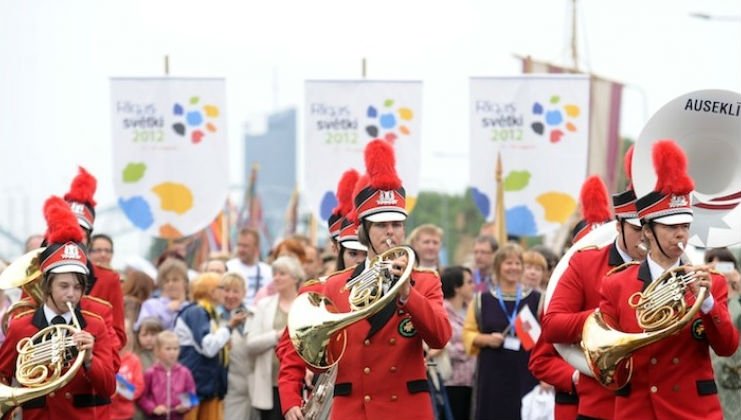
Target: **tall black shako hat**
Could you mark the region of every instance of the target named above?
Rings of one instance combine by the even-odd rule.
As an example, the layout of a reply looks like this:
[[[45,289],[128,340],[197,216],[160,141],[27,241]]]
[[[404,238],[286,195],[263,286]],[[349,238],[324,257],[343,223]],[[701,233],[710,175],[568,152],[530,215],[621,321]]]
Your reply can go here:
[[[355,209],[361,224],[366,221],[371,222],[381,222],[402,221],[406,220],[407,216],[405,197],[405,191],[397,174],[395,166],[395,156],[393,147],[386,141],[379,138],[368,143],[365,149],[364,156],[366,168],[367,181],[354,196]]]

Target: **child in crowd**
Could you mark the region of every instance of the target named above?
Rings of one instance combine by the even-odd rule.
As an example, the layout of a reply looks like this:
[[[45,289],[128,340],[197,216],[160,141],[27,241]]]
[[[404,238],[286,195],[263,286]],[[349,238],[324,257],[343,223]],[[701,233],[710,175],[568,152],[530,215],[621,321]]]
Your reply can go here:
[[[144,381],[141,363],[137,355],[133,351],[134,335],[132,329],[132,321],[125,319],[125,326],[127,337],[127,343],[120,351],[121,365],[119,371],[116,376],[117,382],[117,393],[112,397],[111,412],[111,419],[116,420],[132,419],[135,415],[136,407],[134,402],[143,393],[144,387]]]
[[[143,372],[144,371],[148,370],[154,362],[154,356],[153,352],[155,344],[155,340],[157,335],[165,329],[157,318],[147,318],[142,321],[136,334],[136,345],[134,349],[140,360]]]
[[[146,372],[144,376],[144,392],[137,402],[146,415],[153,419],[167,418],[173,420],[182,420],[185,414],[198,404],[195,398],[196,387],[191,372],[184,366],[177,362],[180,350],[180,345],[177,335],[171,331],[162,331],[157,336],[155,342],[155,363]]]

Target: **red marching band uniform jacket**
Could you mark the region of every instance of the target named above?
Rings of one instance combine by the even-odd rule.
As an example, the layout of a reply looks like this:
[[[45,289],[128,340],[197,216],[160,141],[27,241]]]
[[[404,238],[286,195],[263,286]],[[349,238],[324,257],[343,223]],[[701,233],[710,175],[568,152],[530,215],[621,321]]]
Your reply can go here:
[[[127,339],[124,323],[124,310],[123,293],[119,274],[111,269],[92,264],[91,275],[94,278],[92,286],[87,293],[88,295],[102,299],[110,303],[111,307],[113,320],[112,325],[118,340],[118,346],[114,348],[117,353],[126,343]]]
[[[604,277],[612,268],[622,265],[624,262],[617,249],[617,244],[613,244],[600,248],[588,248],[578,251],[571,257],[568,267],[560,278],[543,319],[543,335],[549,343],[580,343],[584,321],[600,305],[600,286]],[[581,374],[576,386],[579,402],[578,414],[594,418],[607,419],[613,418],[614,404],[614,394],[589,376]]]
[[[555,420],[573,420],[577,418],[578,412],[578,405],[579,399],[572,381],[572,376],[575,369],[560,356],[553,345],[545,341],[543,336],[541,336],[530,353],[529,365],[528,366],[532,374],[539,380],[545,382],[554,387],[556,392],[555,399],[554,416]]]
[[[725,278],[718,274],[712,274],[712,294],[715,304],[708,314],[698,313],[685,328],[670,336],[633,352],[633,376],[629,383],[615,394],[615,418],[666,419],[722,419],[723,415],[719,401],[709,351],[710,346],[719,356],[728,356],[736,351],[739,335],[730,318],[727,306],[727,286]],[[643,290],[652,281],[648,262],[635,263],[608,276],[603,283],[600,310],[609,324],[617,330],[628,333],[643,332],[637,323],[635,310],[628,305],[628,300],[633,293]],[[688,305],[695,301],[689,291]]]
[[[109,334],[103,319],[91,312],[77,309],[76,314],[82,329],[88,332],[95,337],[92,360],[89,367],[81,367],[71,381],[66,385],[46,395],[22,404],[24,420],[49,419],[109,419],[110,398],[116,391],[115,371],[113,369],[113,350],[110,340],[101,339]],[[8,384],[15,375],[17,354],[16,345],[22,338],[30,337],[49,325],[42,308],[24,312],[15,317],[9,328],[6,340],[0,348],[0,376]]]
[[[374,316],[347,327],[347,349],[339,362],[331,415],[331,419],[371,419],[392,418],[400,420],[411,419],[432,419],[433,415],[422,345],[423,341],[433,348],[444,348],[453,332],[442,303],[441,283],[438,275],[433,272],[414,269],[411,276],[412,287],[407,303],[401,307],[395,300]],[[364,265],[359,266],[331,275],[324,284],[323,292],[336,306],[339,312],[349,312],[348,291],[342,290],[347,281],[362,273]],[[295,351],[287,351],[282,342],[281,373],[284,369],[283,364],[295,356]],[[284,408],[290,408],[290,401],[284,401],[281,391],[281,402]],[[286,382],[285,374],[279,380],[279,385]]]

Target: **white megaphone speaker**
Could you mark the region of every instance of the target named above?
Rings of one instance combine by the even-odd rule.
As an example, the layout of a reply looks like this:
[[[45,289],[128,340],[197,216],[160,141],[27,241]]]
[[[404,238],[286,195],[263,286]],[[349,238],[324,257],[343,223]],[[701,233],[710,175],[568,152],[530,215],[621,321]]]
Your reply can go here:
[[[672,139],[684,150],[688,160],[689,173],[695,183],[695,189],[692,195],[694,218],[690,231],[690,244],[699,247],[723,247],[741,242],[741,94],[723,90],[702,90],[685,94],[669,102],[653,115],[643,129],[636,143],[632,163],[633,185],[638,198],[654,190],[656,181],[651,150],[657,140]]]

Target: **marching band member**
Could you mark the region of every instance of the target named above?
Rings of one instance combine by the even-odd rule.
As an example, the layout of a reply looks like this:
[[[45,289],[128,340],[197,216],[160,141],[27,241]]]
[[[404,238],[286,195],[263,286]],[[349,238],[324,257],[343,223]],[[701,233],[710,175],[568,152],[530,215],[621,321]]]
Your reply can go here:
[[[582,328],[585,320],[599,304],[600,298],[599,292],[602,279],[608,271],[628,261],[643,259],[640,247],[641,230],[635,207],[635,194],[630,187],[627,191],[613,196],[618,235],[614,243],[602,248],[590,247],[576,252],[571,258],[568,267],[561,277],[544,316],[542,329],[545,340],[551,343],[578,343],[581,339]],[[579,419],[607,419],[612,418],[614,403],[614,394],[589,376],[580,376],[578,371],[574,371],[573,381],[579,398],[578,409]],[[609,206],[606,188],[600,177],[592,176],[586,181],[582,189],[581,199],[585,220],[578,224],[573,240],[574,244],[593,228],[609,218]],[[629,149],[625,160],[626,174],[630,174],[629,170],[632,157],[632,149]]]
[[[354,214],[353,203],[353,191],[359,178],[358,171],[351,169],[343,173],[337,188],[338,205],[333,211],[333,215],[338,215],[338,220],[328,219],[329,231],[338,250],[337,270],[339,271],[354,267],[366,258],[367,248],[358,242],[357,233],[359,223],[356,216],[350,216]],[[278,384],[281,403],[286,419],[290,420],[303,418],[301,413],[302,401],[302,391],[306,376],[311,379],[313,372],[309,371],[307,376],[307,365],[296,352],[291,342],[287,328],[276,347],[276,354],[280,362]],[[302,285],[299,293],[312,292],[321,292],[323,287],[323,280],[310,280]]]
[[[118,344],[115,348],[117,353],[126,343],[126,334],[124,326],[124,316],[123,295],[119,275],[112,269],[94,264],[90,260],[88,264],[91,271],[90,280],[85,291],[86,295],[99,298],[107,302],[112,306],[113,326],[118,338]],[[95,204],[94,196],[97,186],[97,180],[81,166],[78,174],[72,181],[69,191],[65,194],[64,198],[68,203],[84,232],[83,243],[86,247],[89,244],[95,218]]]
[[[74,314],[68,310],[67,301],[72,304],[81,329],[71,337],[79,352],[84,352],[83,365],[68,384],[45,395],[22,404],[24,419],[70,418],[81,419],[109,419],[110,397],[116,389],[112,342],[106,339],[108,331],[102,318],[95,314],[79,308],[80,300],[90,275],[86,253],[82,245],[83,233],[68,206],[61,198],[51,197],[45,204],[44,211],[48,226],[47,239],[49,244],[39,257],[40,267],[43,277],[41,285],[44,296],[43,305],[37,309],[24,312],[15,317],[10,325],[7,339],[0,349],[0,375],[7,384],[16,374],[17,343],[23,338],[29,337],[52,324],[71,323]]]
[[[721,419],[722,415],[709,354],[709,345],[718,355],[731,355],[738,346],[738,333],[731,321],[727,306],[727,284],[721,275],[709,272],[706,266],[689,267],[697,277],[685,295],[688,306],[694,303],[700,287],[705,287],[709,293],[694,318],[680,331],[637,350],[632,354],[633,374],[629,383],[617,392],[615,403],[615,418],[668,419]],[[628,303],[632,295],[644,289],[667,270],[678,267],[688,240],[689,227],[694,218],[689,195],[695,186],[686,172],[687,161],[683,151],[673,141],[663,140],[655,144],[652,152],[657,178],[655,190],[637,200],[636,204],[648,250],[647,258],[642,263],[634,262],[615,270],[603,280],[600,307],[605,320],[615,329],[627,333],[644,332],[638,323],[636,311]]]
[[[442,348],[451,337],[451,330],[443,304],[439,277],[432,272],[414,270],[408,283],[403,286],[397,298],[377,314],[347,327],[347,349],[338,364],[331,419],[378,419],[383,418],[414,419],[432,419],[433,415],[422,345],[423,341],[435,348]],[[405,192],[396,173],[392,146],[382,140],[374,140],[367,145],[365,152],[367,176],[362,177],[353,196],[360,223],[358,234],[360,242],[367,246],[370,260],[392,247],[402,244],[404,239]],[[353,268],[331,275],[324,284],[324,292],[341,312],[349,312],[348,292],[344,288],[347,282],[370,269],[367,261]]]
[[[563,359],[552,344],[547,342],[542,334],[531,352],[528,367],[531,372],[538,380],[554,387],[555,391],[554,420],[575,420],[578,416],[578,408],[579,398],[576,392],[575,380],[578,376],[578,371]]]

